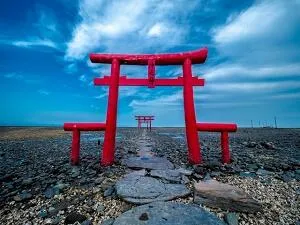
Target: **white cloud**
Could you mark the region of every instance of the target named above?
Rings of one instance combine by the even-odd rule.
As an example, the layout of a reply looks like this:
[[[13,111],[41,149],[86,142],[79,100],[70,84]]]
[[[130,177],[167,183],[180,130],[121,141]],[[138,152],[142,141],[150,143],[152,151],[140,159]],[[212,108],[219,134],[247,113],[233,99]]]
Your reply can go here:
[[[40,46],[47,47],[56,49],[59,47],[53,41],[45,39],[33,38],[29,40],[21,40],[9,42],[6,43],[9,44],[19,47],[29,48],[36,47],[42,47]]]
[[[158,23],[156,24],[150,28],[150,29],[147,34],[148,36],[153,37],[157,37],[162,36],[160,35],[164,32],[167,32],[167,28],[162,24],[160,23]]]
[[[22,80],[24,78],[23,75],[16,73],[9,73],[5,74],[2,76],[8,79],[13,79]]]
[[[96,99],[101,99],[109,95],[108,94],[107,92],[103,94],[100,94],[100,95],[93,97]]]
[[[51,93],[46,90],[42,89],[41,89],[37,91],[39,92],[38,93],[42,95],[45,95],[46,96],[50,94]]]
[[[78,79],[82,82],[86,82],[87,80],[86,76],[85,75],[81,75],[81,77],[80,75]]]
[[[223,56],[230,57],[230,59],[236,62],[240,62],[246,65],[278,65],[286,63],[299,62],[300,58],[298,53],[300,50],[300,40],[298,37],[300,30],[299,22],[300,24],[300,2],[297,0],[284,1],[280,0],[263,0],[255,3],[254,5],[237,15],[229,16],[230,20],[224,25],[212,29],[212,38],[216,45],[219,52]]]
[[[148,101],[142,100],[132,100],[129,106],[133,108],[153,107],[155,107],[155,109],[159,108],[163,106],[178,106],[182,104],[183,94],[182,96],[182,91],[180,91],[167,95],[163,95],[158,97],[151,100],[146,100]]]
[[[273,90],[277,91],[290,89],[293,88],[300,88],[300,82],[294,81],[284,81],[268,82],[264,81],[266,82],[243,82],[235,83],[231,82],[221,83],[213,83],[208,86],[207,89],[215,91],[232,92],[253,92],[251,93],[259,92],[263,92],[261,93],[268,91]]]
[[[93,51],[112,52],[143,52],[154,46],[163,48],[176,45],[181,42],[189,31],[189,26],[175,23],[175,17],[178,21],[177,15],[181,14],[180,18],[183,22],[198,1],[191,2],[187,7],[185,1],[179,1],[173,2],[164,0],[162,1],[155,0],[145,1],[130,0],[126,1],[90,1],[86,0],[79,3],[79,15],[82,19],[80,23],[74,28],[72,38],[67,44],[67,48],[65,58],[71,60],[78,60],[87,57],[89,53]],[[152,38],[159,35],[163,39]]]
[[[239,64],[230,64],[222,64],[208,69],[204,74],[204,78],[210,81],[216,80],[222,78],[235,78],[239,77],[246,78],[261,78],[280,77],[284,77],[288,76],[299,77],[300,75],[299,70],[300,72],[300,64],[294,64],[296,63],[291,64],[266,66],[259,66],[255,67],[251,66],[246,66]]]

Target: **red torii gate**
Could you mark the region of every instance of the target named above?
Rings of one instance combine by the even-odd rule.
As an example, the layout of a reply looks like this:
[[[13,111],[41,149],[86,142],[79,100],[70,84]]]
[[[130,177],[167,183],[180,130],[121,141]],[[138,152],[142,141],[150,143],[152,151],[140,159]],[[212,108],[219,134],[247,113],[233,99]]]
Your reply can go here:
[[[142,123],[146,123],[147,125],[147,131],[149,128],[150,132],[152,128],[152,120],[154,120],[154,116],[145,116],[137,115],[139,116],[135,116],[135,120],[136,119],[138,123],[137,127],[140,128],[142,128]]]
[[[111,75],[94,79],[94,84],[98,86],[105,85],[109,86],[108,103],[106,123],[64,123],[64,129],[68,131],[73,131],[71,158],[73,164],[77,164],[79,160],[80,131],[95,130],[105,130],[105,134],[101,162],[102,166],[107,166],[113,164],[114,160],[116,129],[118,97],[118,92],[119,86],[147,86],[151,88],[158,86],[183,86],[183,94],[186,131],[186,136],[189,154],[188,155],[189,161],[194,164],[198,164],[202,162],[198,132],[199,131],[221,132],[222,161],[225,163],[230,163],[230,156],[228,140],[228,132],[234,132],[237,128],[236,124],[202,123],[197,123],[196,120],[194,101],[193,86],[204,86],[204,80],[192,75],[192,64],[200,64],[205,62],[208,51],[206,47],[198,50],[189,52],[168,54],[100,54],[94,53],[90,54],[90,60],[94,63],[100,63],[111,64]],[[177,78],[155,78],[155,65],[182,65],[184,75]],[[127,65],[148,65],[148,78],[128,78],[125,76],[120,76],[120,67],[122,64]]]

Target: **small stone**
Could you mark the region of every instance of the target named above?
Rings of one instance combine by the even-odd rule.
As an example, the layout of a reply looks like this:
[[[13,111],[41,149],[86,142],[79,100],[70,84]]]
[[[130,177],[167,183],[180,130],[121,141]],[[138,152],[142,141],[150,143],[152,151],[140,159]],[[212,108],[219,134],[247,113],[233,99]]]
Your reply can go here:
[[[54,192],[53,188],[51,187],[49,187],[49,189],[48,187],[44,193],[44,196],[49,199],[53,197],[55,195]]]
[[[139,220],[143,221],[147,221],[149,218],[147,213],[142,213],[139,218]]]
[[[50,207],[48,210],[48,211],[50,214],[54,214],[58,212],[57,209],[53,208],[55,207]]]
[[[31,178],[26,178],[28,179],[24,179],[22,182],[22,185],[31,185],[33,183],[33,179]]]
[[[92,224],[91,220],[86,220],[82,222],[81,225],[92,225]]]
[[[42,219],[43,218],[47,217],[48,213],[47,213],[46,209],[42,209],[39,211],[39,215]]]
[[[102,196],[106,197],[111,196],[114,192],[115,188],[114,190],[114,186],[112,186],[108,188],[104,191],[104,195]]]
[[[73,167],[71,172],[71,176],[72,178],[76,178],[80,175],[80,171],[79,168],[75,167]]]
[[[87,218],[87,217],[81,214],[76,212],[71,212],[73,213],[68,214],[66,218],[65,219],[65,225],[70,224],[74,224],[76,222],[82,223],[83,222],[88,219]]]
[[[95,181],[95,184],[101,184],[104,180],[106,178],[102,177],[97,177],[99,178],[95,179],[94,183]]]
[[[225,222],[229,225],[236,225],[240,224],[238,222],[238,215],[235,213],[227,213],[224,218]]]

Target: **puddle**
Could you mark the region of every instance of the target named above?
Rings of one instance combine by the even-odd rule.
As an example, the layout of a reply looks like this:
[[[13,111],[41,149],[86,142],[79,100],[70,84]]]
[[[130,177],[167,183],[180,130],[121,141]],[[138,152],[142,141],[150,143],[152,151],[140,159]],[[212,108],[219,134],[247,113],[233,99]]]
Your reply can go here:
[[[102,143],[104,140],[104,136],[98,136],[87,134],[85,134],[84,136],[83,134],[82,141],[91,142],[97,142],[99,139]],[[116,140],[120,140],[121,138],[121,136],[116,136]]]

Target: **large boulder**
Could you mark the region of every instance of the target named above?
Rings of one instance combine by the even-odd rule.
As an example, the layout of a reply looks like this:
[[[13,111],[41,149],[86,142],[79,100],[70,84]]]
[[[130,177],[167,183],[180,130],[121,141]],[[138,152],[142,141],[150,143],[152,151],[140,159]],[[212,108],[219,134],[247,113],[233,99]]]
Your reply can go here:
[[[262,210],[261,204],[257,201],[252,198],[240,188],[227,184],[221,183],[212,179],[202,182],[195,183],[194,188],[194,202],[196,203],[205,205],[210,207],[219,208],[226,210],[253,213],[257,212]]]

